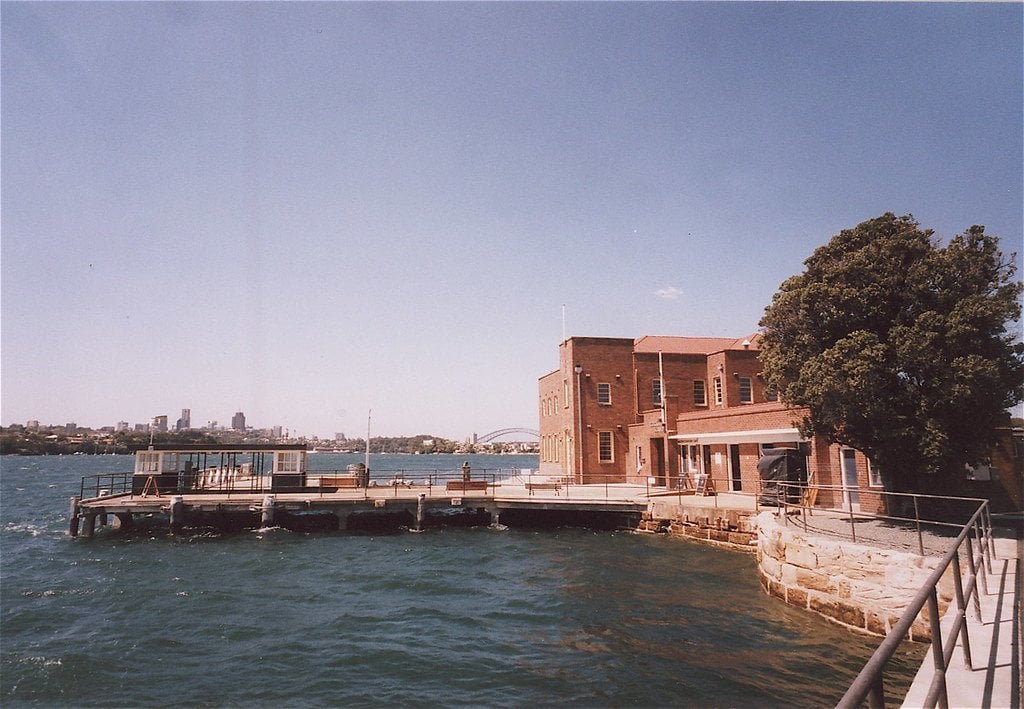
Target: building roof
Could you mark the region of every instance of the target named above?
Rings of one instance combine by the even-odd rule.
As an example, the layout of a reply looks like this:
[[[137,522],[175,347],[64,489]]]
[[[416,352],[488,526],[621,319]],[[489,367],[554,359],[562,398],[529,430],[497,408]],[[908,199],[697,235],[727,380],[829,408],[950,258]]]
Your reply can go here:
[[[694,354],[705,355],[726,350],[742,350],[746,349],[757,350],[760,337],[759,333],[738,339],[728,338],[684,337],[666,336],[644,336],[634,342],[634,351],[640,353],[655,353],[659,352],[677,354]]]

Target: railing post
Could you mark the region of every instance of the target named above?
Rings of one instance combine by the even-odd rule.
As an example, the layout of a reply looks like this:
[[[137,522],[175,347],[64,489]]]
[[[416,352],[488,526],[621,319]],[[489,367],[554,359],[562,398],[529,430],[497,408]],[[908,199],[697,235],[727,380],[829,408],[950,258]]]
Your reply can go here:
[[[933,682],[937,680],[941,683],[939,687],[939,697],[938,706],[948,707],[948,699],[946,681],[946,669],[941,632],[937,594],[937,589],[934,585],[928,595],[928,607],[931,632],[933,662],[935,668],[936,676]]]
[[[857,543],[854,516],[852,506],[852,496],[847,495],[847,503],[851,528],[851,534],[852,542],[856,544]]]
[[[868,696],[868,702],[870,709],[884,709],[885,705],[885,699],[883,682],[883,678],[881,674],[879,674],[876,680],[872,685],[871,690]]]
[[[989,568],[991,574],[991,559],[995,556],[994,539],[992,534],[991,513],[990,507],[987,501],[984,504],[985,512],[984,514],[986,522],[985,526],[986,530],[987,540],[986,552],[988,556],[990,566]]]
[[[963,587],[962,572],[959,555],[959,551],[954,551],[952,564],[954,575],[955,596],[957,604],[957,612],[961,619],[960,624],[961,628],[960,635],[965,664],[968,669],[972,669],[972,663],[968,628],[965,621],[967,605],[964,595]]]
[[[981,621],[980,602],[978,594],[978,581],[980,581],[981,591],[987,595],[988,591],[987,576],[982,568],[982,572],[979,576],[970,533],[969,532],[965,538],[968,560],[968,566],[972,577],[975,578],[975,588],[972,595],[975,620]]]
[[[988,553],[988,546],[985,535],[984,514],[977,518],[974,526],[975,534],[981,554],[981,559],[983,568],[983,572],[992,573],[991,558]]]
[[[919,548],[919,554],[924,557],[923,537],[921,527],[918,504],[918,496],[915,494],[912,499],[914,503],[915,519]]]

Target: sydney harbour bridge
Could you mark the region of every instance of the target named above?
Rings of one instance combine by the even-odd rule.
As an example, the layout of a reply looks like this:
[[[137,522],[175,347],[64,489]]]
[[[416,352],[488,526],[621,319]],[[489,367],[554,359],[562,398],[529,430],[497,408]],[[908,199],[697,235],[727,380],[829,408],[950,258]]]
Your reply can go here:
[[[487,443],[516,434],[523,434],[530,437],[534,440],[539,440],[539,431],[535,429],[516,427],[500,429],[480,436],[474,436],[476,443]],[[509,439],[512,441],[520,442],[522,439]]]

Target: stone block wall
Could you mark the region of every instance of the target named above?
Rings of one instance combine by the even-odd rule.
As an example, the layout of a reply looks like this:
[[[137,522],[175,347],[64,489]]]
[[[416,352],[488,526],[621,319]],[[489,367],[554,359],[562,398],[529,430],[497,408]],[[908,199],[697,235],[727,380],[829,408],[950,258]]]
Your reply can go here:
[[[758,535],[756,522],[751,512],[729,509],[718,509],[702,506],[690,506],[674,501],[653,501],[651,512],[645,514],[638,527],[639,531],[666,533],[750,553],[757,551]]]
[[[813,611],[837,623],[876,635],[885,635],[896,622],[938,564],[937,558],[855,544],[844,540],[818,536],[805,536],[799,528],[781,525],[773,512],[763,512],[751,521],[757,528],[757,555],[760,581],[766,592],[792,605]],[[926,605],[911,628],[909,640],[926,641],[931,638]],[[939,585],[940,613],[945,611],[954,596],[952,574],[948,570]]]

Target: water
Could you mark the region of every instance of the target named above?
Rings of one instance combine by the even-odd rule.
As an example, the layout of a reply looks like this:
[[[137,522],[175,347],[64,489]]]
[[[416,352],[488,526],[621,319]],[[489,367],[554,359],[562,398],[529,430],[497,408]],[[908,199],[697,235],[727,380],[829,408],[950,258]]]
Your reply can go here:
[[[668,537],[583,530],[435,529],[422,533],[305,535],[276,530],[170,538],[162,532],[120,536],[101,530],[93,540],[66,537],[68,499],[83,474],[128,470],[130,457],[67,456],[36,458],[3,457],[0,464],[0,701],[5,706],[553,706],[822,706],[834,704],[878,643],[765,596],[757,584],[753,557]],[[374,456],[373,468],[457,468],[463,459],[440,460],[438,456]],[[906,688],[925,650],[917,645],[905,653],[886,686]],[[472,458],[474,469],[536,466],[536,457]],[[343,467],[348,459],[313,456],[311,467]]]

